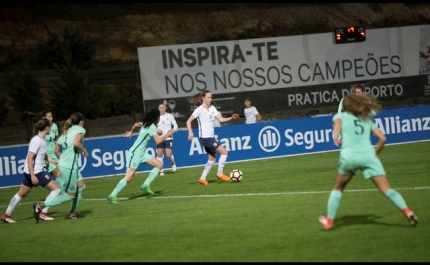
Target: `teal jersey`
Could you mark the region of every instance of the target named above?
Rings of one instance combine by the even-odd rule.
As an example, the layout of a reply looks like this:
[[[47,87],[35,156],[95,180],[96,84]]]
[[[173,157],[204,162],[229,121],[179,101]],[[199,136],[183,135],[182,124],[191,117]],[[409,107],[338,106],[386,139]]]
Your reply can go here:
[[[370,139],[372,132],[376,127],[375,123],[371,120],[364,120],[355,116],[347,111],[338,113],[333,116],[333,122],[337,119],[341,119],[342,122],[341,127],[341,135],[342,139],[341,150],[340,152],[341,156],[356,155],[375,155],[375,150],[372,144]]]
[[[78,134],[82,134],[84,138],[86,131],[84,128],[77,125],[74,125],[68,129],[67,134],[60,137],[57,142],[61,147],[62,150],[58,165],[60,167],[72,169],[78,169],[78,160],[80,151],[75,148],[73,144],[75,138]],[[81,143],[83,145],[83,137]]]
[[[155,124],[151,124],[149,127],[145,128],[143,126],[140,128],[138,136],[136,140],[132,146],[129,150],[129,154],[130,153],[139,157],[144,155],[146,150],[147,145],[149,141],[154,135],[158,135],[157,130],[157,128]]]
[[[47,154],[49,158],[50,157],[55,159],[58,157],[56,157],[54,152],[55,148],[55,139],[58,135],[58,128],[56,124],[54,123],[52,123],[50,132],[45,137]]]

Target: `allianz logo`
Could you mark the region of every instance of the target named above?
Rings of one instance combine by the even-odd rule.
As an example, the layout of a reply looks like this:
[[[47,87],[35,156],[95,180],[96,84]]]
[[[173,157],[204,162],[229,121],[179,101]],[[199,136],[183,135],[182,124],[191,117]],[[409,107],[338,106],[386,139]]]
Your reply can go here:
[[[281,139],[279,131],[274,127],[272,126],[267,126],[260,130],[258,137],[258,141],[261,148],[263,150],[266,152],[272,152],[276,150],[279,146],[281,142]]]

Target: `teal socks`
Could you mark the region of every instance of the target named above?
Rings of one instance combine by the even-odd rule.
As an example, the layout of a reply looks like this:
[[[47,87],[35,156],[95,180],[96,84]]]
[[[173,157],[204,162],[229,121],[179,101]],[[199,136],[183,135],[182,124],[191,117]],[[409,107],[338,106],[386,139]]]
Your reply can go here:
[[[161,170],[155,167],[151,170],[151,171],[149,175],[143,184],[144,185],[145,185],[149,186],[153,180],[157,177],[160,171]]]
[[[338,208],[339,208],[342,195],[342,192],[334,190],[332,190],[329,197],[328,201],[327,210],[328,208],[327,217],[333,220],[335,218]]]
[[[73,200],[73,197],[70,196],[64,193],[61,194],[50,200],[40,203],[40,208],[50,207],[62,204],[62,203]]]
[[[398,209],[402,210],[407,207],[406,203],[400,193],[392,189],[389,189],[385,194],[385,195]]]
[[[120,180],[115,188],[111,194],[111,196],[116,197],[118,194],[127,184],[126,180],[124,178]]]
[[[86,187],[85,184],[83,187],[78,189],[78,191],[77,195],[72,201],[70,212],[71,213],[76,213],[76,211],[79,205],[82,198],[83,189],[84,191]]]

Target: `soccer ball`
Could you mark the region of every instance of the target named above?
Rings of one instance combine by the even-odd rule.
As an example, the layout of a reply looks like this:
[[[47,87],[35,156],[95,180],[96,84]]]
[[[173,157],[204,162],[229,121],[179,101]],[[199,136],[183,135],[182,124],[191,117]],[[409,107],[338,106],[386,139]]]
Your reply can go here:
[[[230,172],[230,176],[231,180],[235,181],[233,182],[238,182],[242,180],[243,176],[242,171],[238,169],[235,169]]]

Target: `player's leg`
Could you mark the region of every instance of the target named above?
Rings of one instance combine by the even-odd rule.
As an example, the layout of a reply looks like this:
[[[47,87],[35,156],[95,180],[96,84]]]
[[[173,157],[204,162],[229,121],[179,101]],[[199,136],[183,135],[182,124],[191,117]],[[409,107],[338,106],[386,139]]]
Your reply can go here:
[[[349,182],[356,173],[356,169],[352,170],[350,164],[349,166],[348,161],[343,158],[340,158],[337,169],[336,178],[334,187],[329,196],[327,204],[327,216],[320,216],[319,220],[326,230],[330,230],[332,227],[334,218],[335,218],[338,209],[340,205],[341,200],[343,191]]]
[[[157,160],[161,163],[162,167],[160,171],[160,176],[164,176],[163,162],[164,154],[163,156],[163,151],[165,147],[164,146],[164,142],[159,143],[161,144],[157,144],[157,150],[156,148],[157,152]]]
[[[33,204],[34,216],[37,221],[39,221],[39,215],[43,208],[48,207],[59,205],[65,202],[73,200],[76,195],[77,185],[77,176],[74,172],[74,170],[62,167],[58,167],[61,173],[62,179],[62,184],[61,189],[63,192],[59,195],[51,199],[44,202],[37,202]]]
[[[13,223],[17,222],[15,221],[11,218],[12,213],[21,200],[26,197],[31,190],[33,185],[29,186],[23,184],[25,183],[22,183],[19,190],[11,199],[5,213],[1,216],[1,221],[5,223]]]
[[[208,160],[198,181],[198,183],[202,184],[203,185],[207,185],[209,184],[206,178],[215,162],[216,158],[216,149],[213,144],[217,142],[212,138],[201,138],[199,139],[201,146],[202,144],[205,150],[208,155]]]
[[[414,211],[410,210],[401,194],[397,191],[391,188],[389,183],[385,175],[380,176],[372,177],[371,179],[374,184],[383,195],[387,198],[400,210],[401,210],[406,217],[409,221],[412,226],[416,225],[417,221],[417,216],[412,212]]]
[[[365,169],[363,169],[363,174],[366,179],[371,179],[374,184],[382,194],[392,202],[398,209],[402,211],[409,221],[411,225],[415,225],[417,222],[417,218],[415,214],[409,209],[405,201],[400,193],[393,189],[391,187],[386,177],[386,173],[382,164],[379,158],[375,157],[368,163]]]
[[[140,158],[129,152],[126,160],[126,164],[127,170],[126,168],[126,173],[123,179],[120,180],[114,189],[111,193],[107,198],[112,204],[114,204],[118,203],[117,198],[118,193],[123,190],[128,183],[133,180],[135,173],[137,169],[140,164]]]
[[[176,170],[176,164],[174,158],[173,151],[172,153],[173,145],[173,140],[169,140],[166,144],[166,146],[165,150],[167,159],[170,161],[172,167],[172,171],[175,172]]]
[[[113,204],[114,204],[118,203],[117,198],[118,193],[122,191],[131,180],[133,180],[133,178],[137,169],[138,164],[136,165],[130,165],[133,167],[128,167],[124,178],[120,180],[114,189],[108,197],[107,199]]]
[[[57,182],[53,180],[52,180],[44,187],[50,191],[50,192],[46,198],[45,201],[51,200],[52,199],[56,197],[61,193],[61,189]],[[49,207],[44,207],[40,213],[39,214],[40,219],[42,219],[48,221],[54,220],[54,218],[49,215],[48,212],[48,211],[50,207],[48,206]]]
[[[148,165],[153,166],[153,168],[144,182],[140,187],[142,190],[150,194],[150,195],[154,195],[155,193],[150,189],[150,185],[155,178],[156,178],[163,166],[158,159],[156,159],[149,155],[147,153],[143,159],[143,162]]]
[[[85,190],[86,186],[83,180],[83,178],[79,170],[76,170],[78,175],[78,185],[77,183],[78,189],[77,196],[72,200],[71,207],[69,214],[67,217],[69,219],[83,218],[83,215],[79,214],[77,210],[78,207],[82,198],[83,191]]]
[[[230,181],[230,177],[224,174],[223,171],[228,155],[228,151],[222,145],[218,145],[216,152],[220,154],[220,159],[219,157],[218,165],[217,178],[224,181]]]

